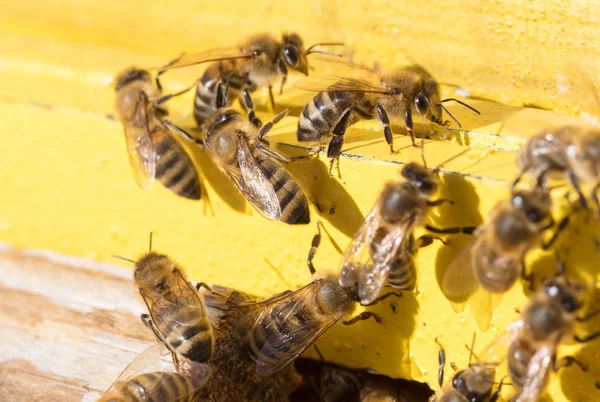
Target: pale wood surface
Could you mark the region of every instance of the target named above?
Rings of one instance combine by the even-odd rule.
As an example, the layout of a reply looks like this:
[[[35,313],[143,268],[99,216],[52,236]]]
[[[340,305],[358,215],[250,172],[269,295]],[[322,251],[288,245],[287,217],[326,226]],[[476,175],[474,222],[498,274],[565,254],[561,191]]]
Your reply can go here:
[[[0,401],[95,401],[129,363],[153,342],[153,336],[138,317],[145,307],[135,292],[130,270],[115,265],[103,264],[36,250],[19,250],[3,244],[0,248]]]

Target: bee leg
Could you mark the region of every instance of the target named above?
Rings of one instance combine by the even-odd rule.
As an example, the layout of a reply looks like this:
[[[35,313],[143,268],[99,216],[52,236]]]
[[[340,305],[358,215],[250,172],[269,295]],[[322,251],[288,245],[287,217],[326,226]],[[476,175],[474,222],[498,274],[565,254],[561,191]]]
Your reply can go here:
[[[255,112],[254,104],[250,93],[247,88],[244,88],[242,92],[243,99],[248,113],[248,119],[255,127],[260,128],[262,124],[261,120],[256,117]]]
[[[381,105],[377,105],[376,109],[378,114],[379,119],[384,126],[384,136],[387,143],[390,147],[390,154],[397,154],[398,152],[394,150],[393,145],[393,138],[392,133],[390,127],[390,121],[387,113]]]
[[[343,326],[344,325],[351,325],[356,323],[360,321],[366,320],[372,317],[378,323],[382,323],[382,322],[381,318],[377,315],[371,312],[363,312],[347,321],[342,321]]]
[[[595,310],[583,316],[574,318],[579,322],[583,322],[587,321],[592,318],[599,314],[600,314],[600,309],[596,310]]]
[[[437,336],[434,340],[439,345],[440,349],[438,353],[438,360],[439,364],[438,375],[438,382],[440,387],[443,385],[444,381],[445,356],[445,351],[441,343],[439,341]]]
[[[172,353],[172,357],[175,367],[178,372],[180,371],[180,365],[179,360],[176,353]]]
[[[340,118],[333,129],[331,133],[332,137],[328,145],[327,153],[327,157],[331,158],[329,171],[330,177],[333,167],[333,162],[336,158],[338,161],[338,173],[339,171],[339,158],[343,144],[345,132],[347,128],[351,114],[352,114],[353,108],[351,107],[344,111]]]
[[[311,247],[308,254],[307,261],[307,265],[311,274],[311,276],[315,274],[316,270],[313,264],[313,260],[316,254],[317,249],[320,245],[322,237],[321,233],[321,229],[322,223],[319,221],[317,221],[317,232],[314,236],[311,243]]]
[[[529,287],[527,288],[531,291],[532,291],[534,286],[534,273],[532,272],[528,274],[527,271],[526,266],[524,261],[522,261],[521,264],[521,279],[527,282],[529,282]]]
[[[591,197],[595,205],[596,209],[596,214],[599,214],[600,212],[600,200],[598,196],[598,192],[600,189],[600,182],[593,187],[593,188],[591,192]]]
[[[546,250],[550,248],[554,243],[557,239],[559,235],[568,225],[570,219],[570,215],[567,215],[560,221],[556,230],[548,241],[543,244],[542,245],[542,249]]]
[[[264,124],[259,132],[258,138],[260,142],[265,142],[264,138],[273,127],[276,124],[282,119],[291,111],[291,107],[290,107],[281,112],[274,117],[271,121]]]
[[[423,235],[417,239],[416,246],[416,248],[421,248],[426,247],[433,243],[434,240],[437,240],[441,242],[445,245],[446,245],[450,244],[442,238],[437,236],[427,235]]]
[[[567,177],[571,184],[575,189],[578,195],[581,207],[585,210],[588,210],[589,208],[587,201],[582,192],[577,178],[574,173],[570,170],[568,171],[567,172]]]
[[[401,298],[402,297],[402,293],[392,292],[388,293],[387,293],[379,297],[372,301],[369,305],[374,305],[392,296],[397,296],[395,297]]]
[[[266,143],[258,143],[257,148],[282,163],[287,164],[305,160],[313,158],[316,154],[311,152],[311,153],[307,155],[303,155],[288,157],[276,151],[267,147]]]
[[[418,148],[419,146],[415,141],[415,137],[413,129],[413,126],[412,113],[409,107],[406,111],[405,114],[405,123],[407,130],[409,133],[411,137],[412,145],[413,147]]]
[[[504,381],[506,377],[503,377],[500,382],[497,389],[492,395],[489,401],[490,402],[496,402],[498,401],[501,394],[501,391],[504,384]]]
[[[452,205],[454,205],[454,201],[449,199],[439,198],[441,199],[435,200],[429,201],[429,199],[426,203],[427,206],[439,206],[443,204],[444,203],[448,203]]]
[[[192,85],[182,90],[175,93],[171,94],[164,95],[152,102],[155,107],[157,107],[168,101],[173,98],[184,94],[188,92],[192,89],[196,87],[200,80],[201,79],[196,79]]]
[[[571,366],[573,364],[575,364],[580,367],[581,370],[585,372],[588,371],[588,366],[582,363],[574,357],[572,356],[564,356],[557,362],[556,358],[554,359],[553,364],[553,371],[557,371],[563,368]]]
[[[149,315],[147,314],[141,314],[140,318],[141,318],[142,322],[153,332],[158,341],[162,342],[166,344],[165,340],[164,339],[160,333],[154,325]]]
[[[184,138],[186,140],[194,143],[200,146],[200,147],[204,147],[204,141],[201,139],[197,138],[193,136],[183,129],[166,119],[162,120],[163,125],[173,132]]]
[[[600,332],[596,332],[584,337],[580,337],[576,335],[574,337],[575,341],[579,342],[580,343],[585,343],[594,340],[599,337],[600,337]]]
[[[271,109],[273,113],[276,111],[276,107],[273,93],[272,89],[272,85],[268,87],[270,103]]]
[[[477,227],[475,226],[454,227],[444,228],[437,228],[428,224],[424,227],[429,231],[438,234],[456,234],[460,233],[467,234],[473,234]]]

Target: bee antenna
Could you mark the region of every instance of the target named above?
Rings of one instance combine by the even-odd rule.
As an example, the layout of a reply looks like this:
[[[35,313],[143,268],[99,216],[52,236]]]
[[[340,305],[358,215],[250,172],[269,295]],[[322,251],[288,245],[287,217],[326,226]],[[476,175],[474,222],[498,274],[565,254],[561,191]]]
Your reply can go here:
[[[313,49],[316,47],[321,46],[345,46],[345,44],[340,42],[323,42],[319,43],[316,43],[311,46],[306,50],[305,55],[307,55],[311,53],[314,53]]]
[[[111,256],[114,258],[115,258],[130,262],[135,264],[135,261],[121,256],[115,255]]]
[[[448,115],[458,126],[460,128],[462,128],[462,126],[458,120],[451,114],[447,108],[446,108],[440,103],[439,105]]]
[[[470,352],[469,356],[469,360],[468,365],[471,366],[471,363],[472,357],[474,354],[473,352],[475,340],[476,338],[476,334],[474,331],[470,349],[467,345],[467,350],[468,348]]]
[[[307,56],[314,53],[328,55],[336,57],[342,57],[344,56],[340,53],[331,52],[327,51],[317,50],[310,50],[312,51],[307,51],[305,54],[305,56]]]
[[[466,103],[455,98],[447,98],[440,101],[440,104],[446,102],[452,101],[456,102],[465,107],[471,110],[477,114],[480,115],[481,113],[476,109]]]
[[[470,149],[466,149],[457,154],[444,161],[434,168],[433,172],[439,172],[442,166],[451,161],[459,157],[468,152],[469,152]]]
[[[153,231],[151,231],[149,235],[149,252],[153,251],[152,250],[152,243],[153,235]]]

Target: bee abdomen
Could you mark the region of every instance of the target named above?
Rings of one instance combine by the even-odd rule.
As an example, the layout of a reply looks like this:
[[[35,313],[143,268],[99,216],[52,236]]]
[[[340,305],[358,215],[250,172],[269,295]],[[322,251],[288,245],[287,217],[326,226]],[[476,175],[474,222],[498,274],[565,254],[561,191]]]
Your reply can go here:
[[[220,106],[216,104],[217,98],[217,86],[220,82],[229,78],[227,90],[228,104],[238,96],[243,84],[237,75],[228,76],[234,72],[234,65],[225,61],[211,64],[206,70],[197,86],[194,104],[194,119],[198,125],[202,125]]]
[[[326,139],[333,128],[344,112],[351,104],[350,96],[346,93],[340,92],[320,92],[306,105],[298,120],[297,137],[299,142],[322,141]]]
[[[416,269],[414,262],[411,256],[404,256],[406,257],[396,259],[391,268],[389,274],[387,284],[397,289],[410,291],[416,287],[416,282],[417,278]]]
[[[310,213],[307,200],[302,190],[284,167],[269,159],[263,159],[258,161],[266,177],[273,187],[279,201],[280,207],[282,212],[280,220],[285,223],[290,224],[306,224],[310,222]]]
[[[210,325],[206,317],[196,309],[180,309],[172,318],[173,325],[167,336],[167,343],[178,353],[190,360],[201,363],[208,360],[212,351],[212,337]]]
[[[176,194],[185,198],[199,200],[201,196],[201,189],[199,177],[193,162],[180,144],[168,134],[160,132],[152,135],[152,141],[156,151],[156,168],[155,177],[167,188]]]
[[[518,338],[510,346],[508,354],[508,370],[514,387],[519,390],[522,389],[527,375],[528,365],[535,352],[523,338]]]
[[[197,387],[192,378],[186,375],[168,372],[152,372],[136,376],[120,385],[113,391],[99,400],[105,402],[169,401],[170,402],[178,402],[191,401],[196,391]]]

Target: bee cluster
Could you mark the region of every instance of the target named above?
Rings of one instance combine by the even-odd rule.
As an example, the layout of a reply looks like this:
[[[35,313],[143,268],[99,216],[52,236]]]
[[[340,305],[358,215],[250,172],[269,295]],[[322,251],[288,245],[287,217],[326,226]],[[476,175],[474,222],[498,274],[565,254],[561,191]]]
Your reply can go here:
[[[308,381],[319,401],[410,401],[427,399],[382,376],[325,365],[317,375],[303,373],[291,364],[337,321],[349,326],[368,319],[382,322],[378,314],[360,308],[417,288],[417,269],[414,260],[419,248],[461,233],[474,238],[446,269],[440,282],[442,293],[454,303],[471,303],[484,313],[475,317],[481,330],[488,330],[494,307],[493,298],[507,292],[518,280],[533,281],[524,263],[525,255],[534,248],[550,249],[570,222],[571,212],[560,219],[553,217],[550,174],[563,175],[579,197],[572,210],[599,211],[600,128],[569,126],[546,129],[528,140],[518,155],[519,177],[515,179],[509,199],[500,201],[491,211],[484,226],[436,227],[427,222],[431,209],[454,200],[439,198],[441,165],[431,169],[424,163],[408,163],[402,168],[399,179],[387,183],[345,251],[339,273],[319,274],[312,263],[320,243],[322,226],[320,221],[308,255],[308,267],[314,279],[302,288],[260,298],[229,288],[201,283],[194,287],[170,258],[152,251],[135,261],[135,282],[149,310],[141,319],[160,341],[135,360],[100,400],[105,401],[253,400],[258,401],[287,400]],[[406,67],[387,74],[346,61],[326,48],[342,44],[324,43],[307,48],[298,34],[287,34],[280,41],[268,35],[257,35],[238,47],[182,55],[155,72],[131,67],[116,78],[117,113],[124,127],[127,148],[136,181],[144,190],[151,187],[155,178],[180,197],[201,199],[200,177],[188,153],[179,141],[202,148],[262,216],[288,224],[310,223],[308,198],[284,165],[314,157],[310,155],[289,156],[271,148],[265,136],[290,110],[286,109],[264,124],[256,115],[251,93],[268,87],[272,110],[276,110],[272,87],[280,83],[280,94],[291,70],[306,75],[294,84],[296,88],[318,92],[298,116],[297,141],[326,144],[331,169],[342,151],[346,128],[360,120],[379,119],[390,151],[395,154],[390,121],[398,118],[405,126],[414,146],[418,146],[413,129],[413,114],[442,127],[451,123],[443,118],[444,112],[459,125],[443,104],[452,100],[479,114],[468,104],[453,98],[441,99],[439,83],[422,67]],[[560,261],[556,275],[542,281],[514,323],[479,354],[472,353],[468,365],[444,383],[445,352],[440,343],[439,390],[430,401],[498,401],[503,393],[511,393],[515,402],[538,401],[552,371],[573,364],[586,371],[587,365],[571,356],[557,359],[557,346],[571,338],[584,343],[600,337],[600,331],[583,336],[576,335],[576,323],[592,319],[599,311],[590,309],[589,296],[594,286],[571,278]],[[189,89],[164,96],[159,78],[168,70],[209,62],[204,74]],[[169,120],[165,105],[169,100],[195,88],[194,117],[199,129],[192,133]],[[337,73],[309,73],[308,54],[315,53]],[[248,117],[230,107],[238,98]],[[162,363],[161,369],[148,369],[150,361]],[[427,233],[417,238],[415,228],[423,229]]]

